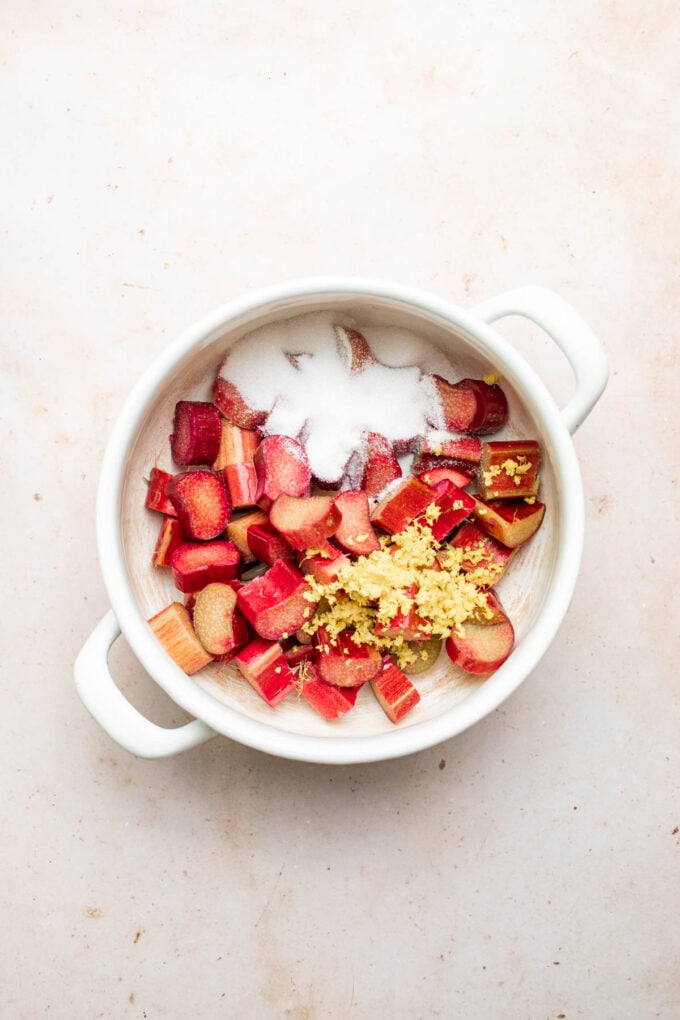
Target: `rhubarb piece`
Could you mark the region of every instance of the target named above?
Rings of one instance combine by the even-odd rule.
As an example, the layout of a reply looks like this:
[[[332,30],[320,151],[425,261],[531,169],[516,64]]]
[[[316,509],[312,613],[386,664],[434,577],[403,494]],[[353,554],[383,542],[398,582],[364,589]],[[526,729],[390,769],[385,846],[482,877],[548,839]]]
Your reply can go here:
[[[462,489],[472,481],[474,476],[466,472],[457,470],[449,467],[436,467],[421,472],[415,471],[413,472],[420,480],[434,489],[439,482],[447,480],[457,487]]]
[[[186,541],[182,533],[178,520],[169,516],[163,518],[157,540],[152,557],[152,564],[157,567],[169,567],[171,563],[171,557],[173,552]]]
[[[262,509],[269,510],[275,499],[282,494],[298,497],[308,495],[311,481],[311,471],[304,447],[294,439],[280,435],[272,435],[266,437],[255,452],[254,459],[258,480],[257,501]]]
[[[292,547],[302,551],[319,546],[336,531],[341,518],[340,512],[337,508],[331,496],[320,496],[298,497],[282,494],[275,499],[270,510],[270,521],[273,527],[280,532]]]
[[[399,610],[388,622],[377,621],[374,628],[375,634],[382,637],[395,638],[401,637],[406,642],[416,641],[425,637],[425,628],[427,621],[417,613],[415,606],[414,599],[418,589],[415,583],[404,589],[404,601]]]
[[[176,511],[183,532],[189,538],[200,540],[210,540],[218,537],[225,529],[231,513],[230,499],[222,475],[210,471],[201,469],[176,475],[166,486],[166,491]]]
[[[193,465],[211,464],[215,459],[220,448],[221,423],[220,414],[214,404],[206,402],[190,401],[179,401],[175,407],[173,423],[173,432],[170,438],[171,451],[174,462],[181,467]]]
[[[371,515],[372,522],[391,534],[395,534],[403,530],[409,525],[433,502],[434,496],[433,490],[426,484],[414,477],[409,477],[403,481],[397,489],[389,493],[374,509]]]
[[[420,700],[420,695],[408,678],[399,668],[390,656],[386,656],[377,675],[370,681],[370,685],[378,702],[390,720],[396,724],[410,712]]]
[[[445,647],[451,661],[467,672],[476,675],[487,676],[499,668],[508,658],[514,646],[514,631],[512,625],[495,593],[490,589],[487,595],[487,603],[491,618],[485,618],[481,612],[464,623],[462,635],[454,630],[447,639]]]
[[[299,679],[301,695],[313,709],[319,713],[325,720],[332,720],[346,714],[356,703],[359,687],[341,687],[330,684],[323,680],[314,666],[310,663],[303,668]]]
[[[374,363],[375,359],[366,338],[359,331],[341,326],[335,326],[338,357],[345,368],[352,374],[360,373],[369,365]]]
[[[318,583],[327,584],[337,580],[340,571],[351,564],[350,558],[330,543],[325,543],[321,550],[303,558],[300,563],[300,568],[304,575],[310,574]]]
[[[423,384],[426,388],[430,406],[427,415],[428,422],[436,428],[456,432],[467,432],[478,414],[478,399],[474,390],[451,383],[438,374],[431,374],[423,377]]]
[[[436,541],[441,542],[450,534],[457,525],[470,516],[475,506],[475,499],[446,479],[437,484],[434,490],[434,504],[440,511],[439,515],[429,526]],[[423,514],[418,520],[424,525],[428,524]]]
[[[177,513],[171,501],[165,492],[166,484],[172,480],[173,476],[166,472],[155,467],[151,469],[150,474],[145,506],[149,509],[157,511],[167,516],[176,517]]]
[[[295,687],[295,678],[278,643],[257,638],[237,653],[233,660],[240,672],[258,694],[272,707],[284,699]]]
[[[526,542],[538,529],[544,517],[545,505],[529,496],[529,503],[525,500],[494,500],[487,502],[476,500],[473,515],[483,530],[508,548],[515,548]]]
[[[256,559],[270,566],[274,565],[279,560],[283,559],[291,561],[295,559],[294,551],[284,537],[268,522],[249,525],[247,533],[247,542],[249,547]]]
[[[328,683],[341,687],[357,687],[370,680],[380,670],[382,659],[379,651],[372,646],[357,644],[353,639],[353,631],[343,630],[332,640],[325,628],[320,627],[317,632],[317,665],[321,678]]]
[[[395,457],[401,458],[415,453],[418,447],[419,441],[419,436],[414,435],[409,437],[392,440],[392,447]]]
[[[239,508],[257,505],[258,480],[254,463],[230,465],[223,469],[233,508]]]
[[[221,419],[221,425],[220,446],[212,467],[215,471],[224,469],[230,466],[252,463],[255,452],[260,442],[260,436],[257,431],[241,428],[226,419]]]
[[[504,499],[514,499],[537,496],[539,482],[538,473],[541,456],[539,444],[533,440],[513,440],[509,441],[491,441],[483,444],[478,479],[483,500]]]
[[[295,669],[304,662],[311,663],[314,659],[316,654],[313,645],[294,642],[283,647],[283,653],[286,660],[291,669]]]
[[[392,446],[384,436],[374,432],[369,432],[366,441],[366,458],[361,483],[361,487],[369,497],[377,497],[392,482],[402,476],[402,471]]]
[[[458,386],[474,393],[477,401],[477,412],[467,431],[480,435],[487,435],[499,431],[507,422],[509,410],[506,396],[502,388],[496,383],[491,384],[481,380],[467,378],[459,381]]]
[[[415,661],[403,667],[403,671],[410,675],[423,673],[434,665],[438,658],[442,648],[443,642],[440,638],[434,637],[423,641],[413,642],[408,642],[409,648],[413,651],[416,656]]]
[[[490,587],[497,584],[517,550],[508,548],[485,532],[476,522],[466,521],[450,541],[450,546],[462,550],[464,555],[460,568],[477,587]]]
[[[175,586],[183,593],[197,592],[210,583],[217,582],[225,583],[238,577],[240,561],[240,554],[234,543],[229,541],[215,541],[207,543],[185,543],[177,548],[171,556],[171,564]]]
[[[212,394],[213,400],[226,419],[233,424],[243,429],[252,430],[263,424],[266,419],[268,411],[254,408],[249,405],[235,386],[221,375],[221,368],[214,382]]]
[[[431,453],[420,452],[414,458],[412,464],[412,473],[420,477],[433,471],[445,469],[458,473],[465,479],[459,486],[463,487],[476,476],[478,467],[471,462],[457,458],[441,456]]]
[[[368,555],[381,547],[370,521],[368,498],[366,491],[349,489],[341,492],[335,497],[334,504],[340,515],[340,520],[334,537],[336,542],[345,550],[356,556],[361,555]]]
[[[196,634],[203,647],[214,656],[223,657],[248,642],[248,631],[243,618],[236,608],[237,594],[229,584],[211,583],[201,590],[197,595],[193,613],[193,623]]]
[[[298,569],[286,560],[279,560],[264,575],[254,578],[242,587],[237,594],[237,605],[260,637],[275,641],[296,632],[313,614],[316,604],[306,597],[311,591],[310,586]]]
[[[245,561],[252,561],[258,558],[250,547],[247,538],[247,533],[250,526],[255,524],[260,525],[267,525],[269,520],[267,512],[257,509],[231,520],[226,527],[226,535],[238,548]]]
[[[472,436],[460,437],[452,437],[436,432],[429,432],[423,437],[419,445],[419,453],[426,455],[433,455],[439,457],[443,457],[457,461],[468,463],[472,466],[479,464],[482,444],[480,439]]]
[[[203,648],[196,635],[186,608],[180,602],[172,602],[157,614],[148,620],[148,624],[169,655],[187,675],[192,675],[212,661],[212,656]]]

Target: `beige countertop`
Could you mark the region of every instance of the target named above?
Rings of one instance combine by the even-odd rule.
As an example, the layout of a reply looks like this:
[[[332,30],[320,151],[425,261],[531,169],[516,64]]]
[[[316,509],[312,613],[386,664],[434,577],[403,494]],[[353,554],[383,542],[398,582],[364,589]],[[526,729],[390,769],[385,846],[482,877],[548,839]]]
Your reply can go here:
[[[2,906],[0,1014],[9,1020],[49,1018],[454,1018],[672,1020],[680,1015],[680,693],[677,613],[678,323],[678,14],[671,2],[403,3],[312,2],[81,4],[9,3],[2,16],[2,236],[0,388],[3,562]],[[107,608],[94,538],[94,500],[101,457],[118,409],[140,373],[178,332],[212,307],[257,286],[305,274],[362,273],[416,285],[468,306],[519,284],[542,282],[572,302],[602,339],[612,364],[609,389],[575,438],[588,504],[581,579],[565,623],[538,668],[501,708],[456,739],[405,759],[366,766],[328,767],[279,760],[220,738],[168,761],[140,761],[116,746],[84,710],[71,671],[77,652]],[[132,701],[163,724],[183,719],[119,640],[111,657],[113,672]],[[500,328],[538,368],[561,403],[570,393],[568,368],[533,325],[510,319]]]

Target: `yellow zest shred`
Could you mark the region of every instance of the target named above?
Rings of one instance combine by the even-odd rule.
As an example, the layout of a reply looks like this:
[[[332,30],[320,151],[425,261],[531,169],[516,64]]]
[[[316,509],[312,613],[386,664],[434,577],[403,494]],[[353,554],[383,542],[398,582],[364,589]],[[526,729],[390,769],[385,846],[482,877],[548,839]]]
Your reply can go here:
[[[499,376],[496,372],[491,372],[483,376],[483,381],[488,385],[492,385],[496,384],[499,380]]]

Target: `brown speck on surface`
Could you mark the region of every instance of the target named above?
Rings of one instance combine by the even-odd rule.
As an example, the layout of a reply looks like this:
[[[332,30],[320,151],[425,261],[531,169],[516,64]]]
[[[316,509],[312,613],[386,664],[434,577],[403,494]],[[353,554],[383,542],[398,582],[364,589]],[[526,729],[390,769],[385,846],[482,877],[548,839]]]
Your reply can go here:
[[[146,235],[145,234],[145,231],[142,227],[138,230],[138,234],[142,236]]]
[[[501,234],[499,234],[501,245],[503,251],[507,251],[508,249],[508,245],[507,240],[505,236]]]
[[[677,826],[676,825],[672,831],[672,835],[674,835],[678,834],[679,831],[680,833],[680,827]]]
[[[42,500],[42,498],[41,494],[37,492],[33,494],[33,497],[34,501],[38,502]]]
[[[135,993],[131,992],[128,998],[128,1000],[130,1004],[134,1004],[135,1000]]]
[[[100,907],[90,907],[86,909],[86,915],[91,919],[97,919],[101,917],[103,912]]]
[[[138,930],[135,934],[134,938],[133,939],[133,944],[137,944],[137,943],[142,935],[143,934],[143,930]]]
[[[446,760],[442,758],[439,763],[439,767],[438,765],[439,770],[443,770],[446,766]]]
[[[562,1013],[560,1013],[556,1015],[556,1020],[566,1020],[566,1014]]]
[[[575,804],[573,807],[574,812],[575,811],[579,809],[578,808]]]

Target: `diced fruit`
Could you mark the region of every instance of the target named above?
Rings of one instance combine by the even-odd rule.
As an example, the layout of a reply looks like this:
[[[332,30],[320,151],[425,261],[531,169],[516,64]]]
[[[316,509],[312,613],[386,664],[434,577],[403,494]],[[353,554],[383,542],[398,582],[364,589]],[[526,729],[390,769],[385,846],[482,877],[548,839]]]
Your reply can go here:
[[[258,480],[255,463],[228,465],[224,470],[225,477],[233,508],[239,508],[257,505]]]
[[[341,518],[340,512],[336,507],[332,496],[320,496],[298,497],[282,494],[276,498],[270,510],[270,519],[272,526],[282,534],[292,547],[302,551],[319,546],[336,531]]]
[[[420,480],[424,482],[434,489],[440,481],[447,480],[457,487],[462,489],[472,481],[474,476],[462,471],[457,470],[453,468],[441,467],[437,467],[421,472],[423,473],[414,472]]]
[[[493,538],[472,521],[466,521],[450,541],[451,546],[462,550],[465,554],[460,567],[478,587],[489,587],[496,584],[505,571],[515,552]]]
[[[235,656],[234,662],[241,673],[259,695],[271,706],[275,706],[295,689],[295,678],[286,660],[278,642],[258,639],[251,642]]]
[[[427,389],[430,405],[428,416],[429,423],[436,428],[443,428],[449,431],[460,432],[467,432],[477,413],[477,397],[471,390],[449,382],[441,376],[436,374],[423,376],[423,382]]]
[[[538,529],[544,517],[545,505],[534,499],[531,503],[524,500],[494,500],[487,502],[476,500],[473,515],[483,530],[507,547],[515,548],[528,540]]]
[[[303,574],[309,574],[320,583],[327,584],[336,580],[341,570],[350,565],[350,559],[340,550],[336,548],[329,542],[320,551],[302,559],[300,563],[300,568]]]
[[[260,442],[260,436],[257,431],[241,428],[226,419],[221,419],[221,425],[220,446],[216,457],[212,466],[213,470],[222,470],[227,467],[242,464],[252,463],[255,452]]]
[[[295,557],[294,551],[286,540],[270,523],[266,522],[261,524],[253,524],[249,526],[247,534],[247,542],[249,548],[256,559],[270,566],[282,559],[293,561]]]
[[[175,508],[182,530],[187,537],[199,540],[208,540],[217,538],[225,529],[231,513],[231,502],[222,475],[208,470],[198,470],[178,474],[166,485],[166,492]]]
[[[171,657],[186,674],[191,675],[212,661],[212,656],[203,648],[196,635],[187,609],[180,602],[173,602],[147,621],[157,638]]]
[[[277,640],[296,632],[313,614],[316,604],[305,596],[312,590],[298,569],[286,560],[279,560],[262,576],[254,578],[242,587],[237,594],[238,606],[258,634],[267,640]]]
[[[370,685],[378,702],[390,720],[396,724],[420,702],[420,695],[415,687],[390,657],[386,656],[377,675],[370,681]]]
[[[240,428],[252,430],[263,424],[266,419],[268,411],[254,408],[249,405],[235,386],[218,373],[214,382],[212,394],[213,400],[226,419]]]
[[[437,660],[442,649],[443,641],[439,638],[435,637],[422,641],[408,643],[410,648],[416,655],[416,660],[404,667],[404,672],[410,675],[423,673],[431,667]]]
[[[476,465],[480,462],[482,442],[479,438],[470,436],[464,437],[448,437],[435,432],[426,434],[420,443],[419,452],[426,455],[449,458],[457,461],[468,462],[472,465]]]
[[[317,630],[317,664],[321,678],[328,683],[343,687],[357,687],[371,679],[380,670],[382,659],[379,651],[372,646],[356,644],[353,639],[353,632],[346,630],[341,631],[336,638],[331,639],[324,627]]]
[[[513,440],[509,441],[491,441],[483,444],[478,478],[482,498],[486,500],[508,498],[532,497],[537,494],[539,481],[538,472],[541,455],[539,444],[533,440]]]
[[[424,636],[423,628],[427,622],[416,611],[414,600],[418,587],[414,584],[404,590],[404,599],[408,601],[408,609],[401,608],[392,619],[385,623],[379,621],[375,622],[375,634],[384,637],[396,638],[400,637],[407,642],[416,641]]]
[[[433,502],[434,496],[433,490],[423,482],[414,477],[409,477],[403,481],[397,489],[390,492],[374,509],[371,515],[372,522],[391,534],[395,534],[403,530],[410,524]]]
[[[173,432],[170,438],[172,458],[177,465],[184,467],[192,465],[211,464],[215,460],[220,446],[221,420],[219,412],[213,403],[194,401],[179,401],[174,408]]]
[[[266,512],[258,509],[242,515],[230,521],[226,528],[226,535],[238,548],[245,561],[250,561],[258,558],[250,547],[247,538],[247,533],[250,526],[255,524],[260,525],[268,525],[269,519]]]
[[[355,704],[359,687],[341,687],[330,684],[321,679],[315,667],[311,663],[306,665],[300,678],[300,692],[302,696],[324,719],[329,720],[335,719],[347,713]]]
[[[473,392],[477,400],[477,413],[474,419],[470,424],[467,431],[480,435],[487,435],[498,431],[506,424],[508,416],[508,403],[504,392],[498,384],[487,383],[482,380],[466,378],[460,381],[458,385]]]
[[[514,646],[514,630],[495,593],[490,589],[487,595],[488,607],[491,611],[491,618],[486,620],[479,614],[478,618],[467,620],[463,626],[464,633],[461,637],[454,630],[446,641],[446,651],[453,663],[469,673],[486,676],[498,669],[508,658]]]
[[[166,483],[172,481],[173,475],[154,467],[150,472],[149,482],[145,505],[149,509],[154,510],[169,516],[176,517],[177,513],[171,501],[165,492]]]
[[[344,549],[354,555],[368,555],[380,548],[380,543],[370,521],[369,506],[367,492],[349,489],[341,492],[334,498],[335,506],[340,514],[340,521],[334,536],[337,543]]]
[[[366,445],[366,456],[361,485],[361,489],[366,492],[369,497],[377,497],[392,482],[402,476],[402,471],[391,445],[385,437],[377,433],[372,432],[367,434]]]
[[[392,441],[392,447],[395,457],[399,458],[414,454],[419,444],[419,438],[416,434],[407,438],[396,439]]]
[[[338,355],[342,363],[350,373],[354,374],[360,372],[368,365],[374,363],[375,359],[368,343],[363,334],[356,330],[336,325],[335,330]]]
[[[236,607],[237,596],[235,591],[227,584],[211,583],[198,593],[193,612],[193,623],[196,634],[203,647],[214,656],[224,656],[246,643],[248,639],[247,629],[239,622],[239,618],[243,621]]]
[[[434,504],[439,508],[440,513],[430,526],[435,539],[440,542],[444,540],[457,525],[470,516],[475,506],[475,500],[463,490],[455,486],[448,480],[443,480],[437,484],[434,490]],[[420,522],[426,524],[424,515]]]
[[[185,541],[178,520],[169,516],[163,518],[152,558],[153,565],[157,567],[170,567],[172,553]]]
[[[302,644],[296,642],[283,647],[283,654],[292,670],[299,666],[304,662],[312,662],[315,657],[315,648],[310,644]]]
[[[240,554],[235,544],[229,541],[215,541],[207,543],[185,543],[177,548],[171,556],[171,565],[175,586],[183,593],[198,592],[208,584],[215,582],[227,582],[238,577],[240,561]]]
[[[418,477],[422,478],[424,474],[429,474],[433,471],[446,469],[460,475],[462,480],[457,483],[462,488],[477,475],[477,464],[457,458],[445,457],[430,453],[419,452],[414,458],[412,465],[412,473]]]
[[[308,495],[311,481],[311,471],[304,447],[294,439],[287,436],[271,435],[263,439],[254,456],[258,479],[257,502],[263,509],[268,510],[276,498],[283,494],[299,497]]]

